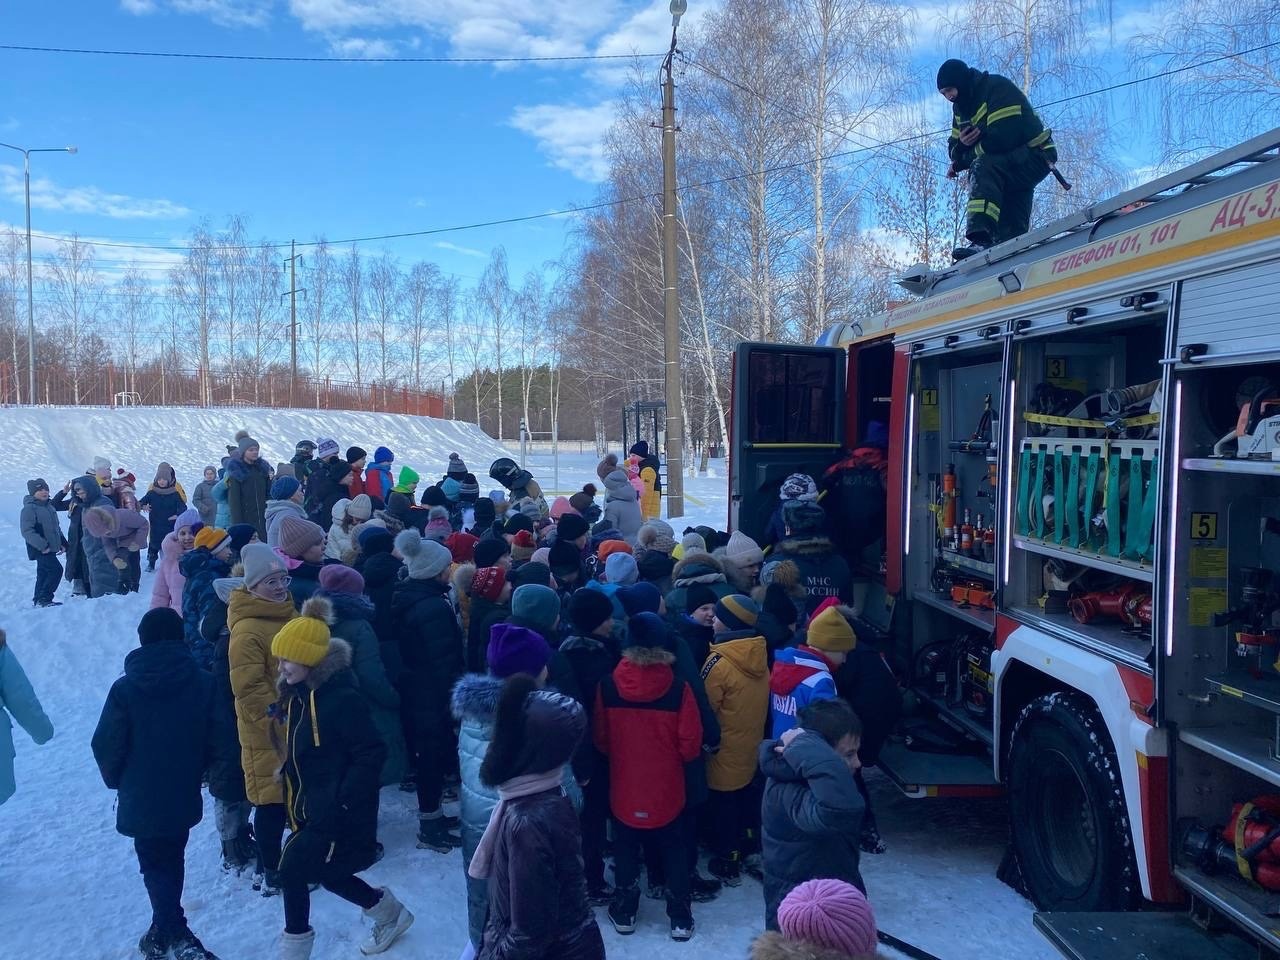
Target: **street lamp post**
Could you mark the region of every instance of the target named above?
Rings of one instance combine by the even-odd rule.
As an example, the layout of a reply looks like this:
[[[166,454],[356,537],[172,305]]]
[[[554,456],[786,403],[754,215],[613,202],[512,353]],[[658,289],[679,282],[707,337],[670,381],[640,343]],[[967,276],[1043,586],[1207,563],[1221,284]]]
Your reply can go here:
[[[676,115],[674,97],[673,61],[676,50],[678,22],[687,10],[687,0],[671,0],[669,8],[672,15],[672,35],[670,49],[663,63],[662,132],[663,192],[662,215],[662,256],[664,291],[664,353],[666,420],[667,484],[666,490],[668,518],[684,516],[683,474],[684,449],[680,344],[680,317],[676,226],[677,206],[675,152]]]
[[[23,153],[24,161],[26,234],[27,270],[28,334],[28,405],[36,405],[35,387],[34,334],[33,305],[33,283],[30,188],[30,154],[37,152],[66,152],[70,154],[77,153],[78,148],[74,146],[51,148],[24,148],[1,142],[0,146]]]

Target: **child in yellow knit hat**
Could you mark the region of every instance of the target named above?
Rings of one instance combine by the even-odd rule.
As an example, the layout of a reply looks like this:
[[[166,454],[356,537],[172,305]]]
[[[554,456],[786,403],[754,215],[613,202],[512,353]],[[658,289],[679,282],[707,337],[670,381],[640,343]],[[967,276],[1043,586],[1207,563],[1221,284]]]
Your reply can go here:
[[[355,875],[375,863],[379,785],[386,749],[351,671],[351,647],[341,638],[331,637],[332,604],[326,597],[312,597],[303,604],[300,615],[283,625],[272,640],[271,652],[280,662],[280,690],[287,735],[283,773],[286,806],[293,833],[280,858],[279,872],[285,916],[281,955],[289,960],[307,960],[316,936],[311,927],[309,885],[317,883],[362,908],[374,927],[360,948],[364,954],[381,953],[405,932],[415,919],[389,889],[373,887]]]

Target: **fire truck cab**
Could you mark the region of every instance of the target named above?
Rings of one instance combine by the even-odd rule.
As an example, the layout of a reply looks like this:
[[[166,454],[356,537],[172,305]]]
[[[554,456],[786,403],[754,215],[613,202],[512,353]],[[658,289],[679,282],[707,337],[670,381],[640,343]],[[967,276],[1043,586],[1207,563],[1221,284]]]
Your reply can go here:
[[[861,572],[859,639],[876,644],[904,687],[905,724],[880,754],[879,765],[907,794],[925,797],[1007,794],[1020,882],[1040,910],[1036,924],[1068,957],[1280,957],[1280,348],[1280,129],[940,271],[916,270],[899,282],[919,298],[865,321],[831,328],[816,347],[745,343],[735,349],[729,525],[758,537],[776,506],[781,479],[798,470],[818,479],[879,422],[888,426],[887,520],[880,548],[849,559]],[[920,725],[946,730],[955,749],[938,749]]]

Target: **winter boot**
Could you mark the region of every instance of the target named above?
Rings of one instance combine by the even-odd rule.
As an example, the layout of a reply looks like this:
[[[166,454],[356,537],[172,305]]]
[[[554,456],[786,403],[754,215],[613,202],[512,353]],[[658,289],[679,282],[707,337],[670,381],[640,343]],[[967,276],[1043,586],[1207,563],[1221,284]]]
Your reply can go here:
[[[417,848],[422,849],[428,849],[440,853],[448,853],[462,845],[461,837],[451,832],[450,821],[456,824],[457,819],[441,816],[432,818],[419,818],[419,829],[417,839]]]
[[[887,852],[887,846],[882,839],[877,826],[873,824],[865,827],[861,832],[860,839],[860,849],[864,852],[878,855]]]
[[[216,956],[205,948],[201,942],[188,928],[173,939],[172,948],[174,960],[219,960]]]
[[[241,838],[237,837],[221,841],[222,855],[222,868],[225,872],[232,873],[238,876],[254,861],[255,853],[253,849],[251,839],[248,846],[242,843]]]
[[[281,939],[281,960],[309,960],[315,940],[315,934],[314,929],[309,929],[305,934],[292,934],[284,932]]]
[[[616,890],[608,911],[609,918],[616,931],[621,935],[629,935],[634,934],[639,902],[640,892],[638,886],[633,886],[627,889]]]
[[[691,939],[694,934],[694,923],[691,916],[686,920],[682,919],[670,921],[670,936],[672,940],[680,942],[685,942]]]
[[[612,900],[616,890],[603,880],[598,883],[593,883],[588,885],[587,895],[588,901],[592,906],[607,906]]]
[[[990,248],[992,244],[990,237],[984,234],[975,234],[970,236],[968,245],[954,247],[952,251],[952,256],[954,263],[974,256]]]
[[[168,941],[153,924],[139,941],[138,947],[143,960],[166,960],[170,956]]]
[[[712,857],[708,864],[708,869],[712,876],[719,880],[726,886],[735,887],[741,885],[741,863],[736,851],[728,858]]]
[[[711,902],[719,895],[723,886],[721,881],[704,876],[695,868],[691,875],[690,884],[691,900],[699,903]]]
[[[368,939],[363,942],[360,947],[361,952],[366,955],[378,954],[387,950],[414,922],[414,915],[402,905],[391,891],[384,886],[381,899],[372,907],[363,911],[364,915],[375,922]]]
[[[260,889],[262,897],[273,897],[281,894],[281,884],[279,872],[275,870],[266,870],[262,876],[262,880],[260,885],[255,881],[254,889]]]

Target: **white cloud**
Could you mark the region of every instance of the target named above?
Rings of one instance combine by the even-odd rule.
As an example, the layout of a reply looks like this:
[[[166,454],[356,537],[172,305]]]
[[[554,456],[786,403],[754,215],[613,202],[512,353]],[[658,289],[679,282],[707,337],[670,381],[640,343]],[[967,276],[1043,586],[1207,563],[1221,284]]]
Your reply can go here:
[[[120,0],[120,6],[126,12],[138,16],[167,12],[205,17],[218,25],[230,27],[262,27],[270,21],[273,4],[262,0]]]
[[[289,0],[289,11],[305,29],[337,38],[358,30],[419,29],[442,41],[451,55],[465,57],[550,56],[571,56],[589,53],[592,41],[617,20],[623,0],[543,0],[539,4],[520,0],[295,0]]]
[[[149,282],[158,287],[164,283],[170,269],[183,263],[184,255],[179,251],[148,247],[126,248],[108,246],[109,241],[80,234],[77,238],[81,243],[93,246],[95,265],[105,281],[114,283],[131,267],[137,269]],[[32,253],[36,277],[45,277],[50,273],[52,260],[58,255],[60,243],[72,240],[71,234],[54,233],[37,228],[32,235]],[[25,226],[21,223],[0,222],[0,235],[12,230],[25,240]],[[177,245],[184,241],[178,238],[156,240],[159,245]]]
[[[389,40],[372,38],[356,37],[348,37],[329,42],[334,54],[352,59],[369,59],[393,57],[397,55],[397,49],[395,44]]]
[[[517,108],[509,121],[511,126],[533,137],[554,166],[567,171],[586,182],[601,182],[608,176],[608,165],[604,154],[603,137],[614,121],[615,105],[611,100],[592,106],[582,107],[553,104],[544,104]]]
[[[481,259],[486,259],[489,255],[481,250],[463,246],[447,241],[436,241],[433,245],[435,248],[452,252],[469,257]]]
[[[96,187],[63,187],[44,177],[34,177],[31,182],[31,207],[37,209],[107,217],[117,219],[157,219],[172,220],[187,216],[191,210],[179,204],[165,199],[145,199],[104,191]],[[0,165],[0,193],[14,203],[24,203],[24,180],[21,168],[10,165]]]

